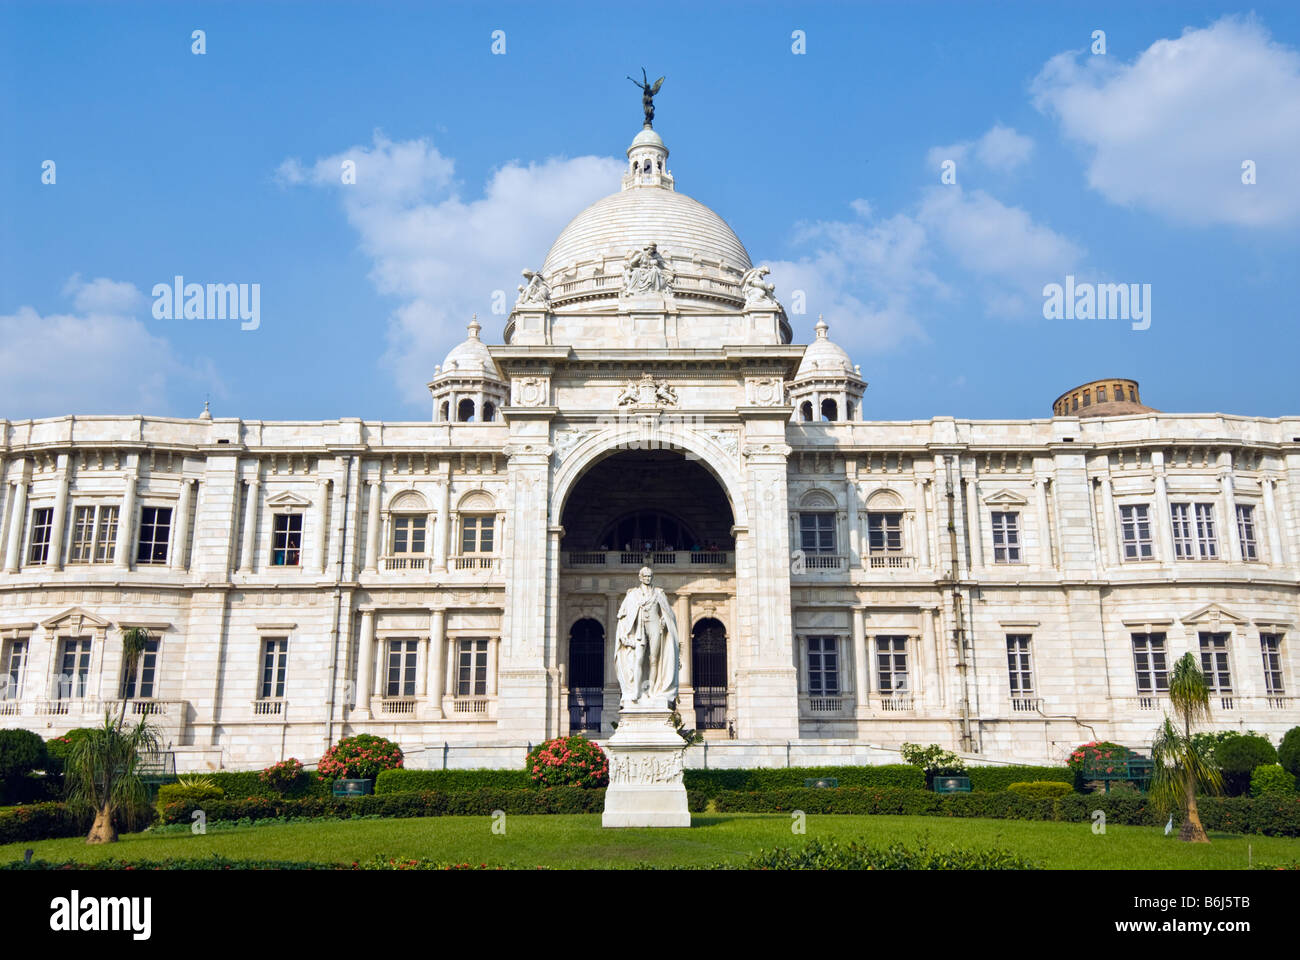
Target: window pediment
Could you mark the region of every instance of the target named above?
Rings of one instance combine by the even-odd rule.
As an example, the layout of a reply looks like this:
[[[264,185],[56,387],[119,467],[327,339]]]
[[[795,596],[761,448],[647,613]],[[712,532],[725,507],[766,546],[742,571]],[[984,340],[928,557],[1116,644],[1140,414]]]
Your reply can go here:
[[[995,507],[1022,507],[1028,505],[1028,499],[1006,488],[982,498],[985,504]]]
[[[311,501],[291,491],[286,491],[267,498],[266,503],[270,508],[284,510],[302,509],[311,506]]]
[[[1200,608],[1193,613],[1181,618],[1180,622],[1186,625],[1206,626],[1216,629],[1222,624],[1231,625],[1244,625],[1247,621],[1217,604],[1213,603]]]
[[[41,622],[41,626],[46,630],[52,632],[68,632],[74,634],[79,634],[86,628],[99,632],[106,631],[111,625],[109,621],[94,615],[78,607],[73,607],[53,617]]]

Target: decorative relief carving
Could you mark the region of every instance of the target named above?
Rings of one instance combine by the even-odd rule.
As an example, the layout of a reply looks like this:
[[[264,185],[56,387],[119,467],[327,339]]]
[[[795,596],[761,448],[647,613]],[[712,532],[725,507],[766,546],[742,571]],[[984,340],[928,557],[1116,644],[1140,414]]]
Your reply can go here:
[[[765,406],[781,406],[785,400],[785,386],[781,377],[761,377],[759,378],[746,378],[746,400],[750,405]]]
[[[560,429],[556,431],[552,443],[557,464],[562,463],[571,451],[597,431],[590,430]]]
[[[672,386],[657,380],[648,373],[643,373],[640,380],[630,380],[617,398],[616,403],[620,406],[675,406],[678,402],[677,394]]]
[[[677,784],[683,781],[684,760],[682,751],[674,751],[662,754],[622,754],[611,752],[609,756],[609,772],[611,784],[620,783],[634,783]]]
[[[737,458],[739,449],[739,437],[737,431],[727,430],[709,430],[704,432],[706,437],[727,452],[732,459]]]
[[[527,407],[545,406],[549,399],[549,378],[541,377],[527,377],[512,379],[512,405]]]
[[[624,259],[623,272],[623,294],[629,296],[661,292],[671,292],[674,274],[658,250],[656,243],[652,242],[640,248],[629,252]]]

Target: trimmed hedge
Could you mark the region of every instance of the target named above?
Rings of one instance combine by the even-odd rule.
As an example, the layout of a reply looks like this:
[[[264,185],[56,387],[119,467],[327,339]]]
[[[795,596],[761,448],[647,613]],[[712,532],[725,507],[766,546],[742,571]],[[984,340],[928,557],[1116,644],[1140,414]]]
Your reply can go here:
[[[767,791],[802,788],[806,779],[835,778],[841,787],[879,787],[920,788],[924,786],[924,775],[920,769],[905,764],[872,766],[836,766],[728,769],[687,769],[684,773],[684,782],[688,791],[697,791],[709,797],[730,791]]]
[[[725,792],[713,798],[718,812],[786,812],[798,809],[810,814],[910,815],[1088,822],[1095,810],[1103,810],[1108,824],[1162,826],[1166,818],[1156,813],[1143,796],[1122,796],[1070,794],[1056,799],[1038,799],[1009,792],[991,793],[937,794],[922,790],[891,788],[842,788],[837,790],[797,789],[747,793]],[[1258,833],[1273,836],[1300,836],[1300,797],[1273,797],[1203,797],[1198,799],[1199,815],[1206,830],[1233,833]]]
[[[845,843],[813,839],[801,846],[761,850],[740,864],[721,863],[713,865],[712,869],[770,870],[1023,870],[1040,869],[1037,863],[1002,849],[973,850],[957,848],[933,848],[923,841],[915,848],[896,842],[886,847],[868,845],[862,840],[852,840]]]
[[[1250,796],[1257,797],[1269,795],[1291,796],[1297,793],[1297,783],[1296,778],[1279,764],[1258,766],[1252,773],[1250,784]]]
[[[601,813],[604,808],[605,790],[600,788],[558,787],[543,789],[484,789],[454,792],[421,791],[380,794],[350,798],[311,798],[297,799],[263,798],[213,800],[205,803],[183,800],[163,806],[162,817],[165,823],[189,823],[194,810],[203,809],[208,821],[255,820],[306,817],[348,819],[363,817],[403,818],[445,816],[489,816],[497,810],[516,815]],[[702,811],[708,801],[702,795],[688,793],[688,803],[693,811]]]
[[[406,769],[395,769],[381,772],[375,781],[375,795],[418,791],[457,792],[484,789],[525,789],[533,787],[528,773],[521,769],[410,770]]]
[[[90,813],[74,814],[65,803],[39,803],[0,810],[0,844],[78,836],[88,832],[93,817]],[[137,811],[135,822],[137,827],[142,827],[152,822],[154,815],[152,808],[145,807]],[[118,829],[125,829],[127,817],[119,817]]]
[[[1055,781],[1032,781],[1012,783],[1008,785],[1008,791],[1022,796],[1050,799],[1054,799],[1068,795],[1074,792],[1071,784]]]
[[[273,787],[260,779],[260,770],[252,771],[225,771],[199,772],[194,774],[211,780],[214,786],[221,789],[228,798],[240,798],[261,797],[280,798],[281,794]],[[290,798],[327,797],[331,795],[331,782],[321,778],[315,771],[308,771],[285,796]]]
[[[193,800],[198,803],[224,798],[225,793],[221,788],[214,785],[209,787],[178,783],[163,784],[158,788],[156,802],[160,809],[168,804],[184,800]]]
[[[996,792],[1006,790],[1012,783],[1033,782],[1058,782],[1070,784],[1072,790],[1075,780],[1075,772],[1068,766],[976,766],[967,768],[965,775],[969,777],[973,792]]]

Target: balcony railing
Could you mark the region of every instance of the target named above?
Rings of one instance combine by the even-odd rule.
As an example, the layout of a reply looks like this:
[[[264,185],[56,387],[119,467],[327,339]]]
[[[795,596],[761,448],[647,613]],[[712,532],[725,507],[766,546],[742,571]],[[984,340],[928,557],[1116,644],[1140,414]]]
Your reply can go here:
[[[425,570],[429,562],[428,558],[423,556],[392,556],[384,558],[384,570]]]
[[[1031,697],[1011,697],[1011,707],[1013,712],[1037,712],[1040,708],[1042,702],[1041,698]]]
[[[810,696],[808,700],[808,712],[815,714],[838,714],[842,710],[844,699],[839,696]]]
[[[846,568],[846,556],[835,554],[825,554],[809,553],[804,555],[803,562],[806,571],[838,571]]]
[[[252,712],[255,717],[278,718],[284,719],[287,709],[287,701],[279,698],[266,698],[252,701]]]
[[[381,716],[414,716],[417,708],[417,699],[413,697],[393,697],[389,698],[382,698],[377,701],[378,708],[377,712]]]
[[[912,696],[908,694],[895,694],[878,697],[878,709],[884,712],[893,712],[910,711],[914,709]]]
[[[479,555],[452,556],[449,561],[454,570],[495,570],[500,568],[500,557]]]
[[[694,565],[715,566],[731,566],[733,554],[729,551],[685,551],[653,550],[647,551],[635,550],[629,551],[617,550],[613,551],[569,551],[564,554],[564,565],[568,567],[616,566],[637,567],[644,565],[681,567]]]
[[[914,560],[913,556],[897,553],[883,552],[885,553],[871,553],[868,557],[868,569],[877,570],[887,569],[894,570],[909,570],[913,568]]]
[[[453,704],[453,714],[486,715],[489,711],[489,699],[481,697],[456,698]]]
[[[125,702],[125,715],[129,717],[162,717],[168,719],[177,718],[183,711],[185,700],[162,700],[150,698],[127,698]],[[120,699],[103,701],[103,708],[116,715],[121,712],[124,701]]]

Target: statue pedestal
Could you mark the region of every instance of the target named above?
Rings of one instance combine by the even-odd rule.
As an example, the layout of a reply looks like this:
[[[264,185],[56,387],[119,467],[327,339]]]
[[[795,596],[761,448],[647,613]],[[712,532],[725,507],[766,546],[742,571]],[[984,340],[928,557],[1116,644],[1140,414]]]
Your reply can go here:
[[[685,743],[672,726],[669,711],[662,707],[633,707],[621,709],[618,728],[605,745],[609,760],[610,784],[607,789],[602,827],[689,827],[691,823],[683,777]]]

